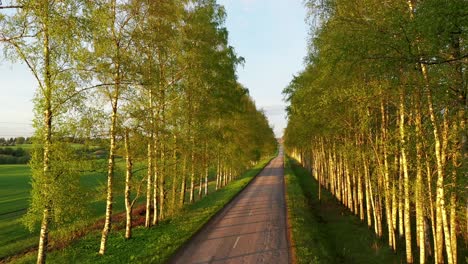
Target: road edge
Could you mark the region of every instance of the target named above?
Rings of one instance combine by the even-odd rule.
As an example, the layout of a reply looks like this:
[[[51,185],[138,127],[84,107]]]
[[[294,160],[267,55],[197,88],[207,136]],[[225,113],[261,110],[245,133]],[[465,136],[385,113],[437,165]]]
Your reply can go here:
[[[287,159],[286,155],[283,155],[283,185],[285,204],[286,227],[287,238],[288,248],[288,260],[290,264],[296,264],[297,262],[294,240],[292,238],[292,234],[291,229],[292,227],[290,219],[290,213],[288,205],[288,198],[286,176],[286,159]]]

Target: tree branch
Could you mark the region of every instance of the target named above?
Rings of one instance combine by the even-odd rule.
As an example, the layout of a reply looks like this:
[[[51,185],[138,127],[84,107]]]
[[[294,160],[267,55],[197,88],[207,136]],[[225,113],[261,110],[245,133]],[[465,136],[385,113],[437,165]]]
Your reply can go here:
[[[88,87],[84,88],[74,92],[74,93],[67,97],[63,100],[58,103],[57,106],[57,107],[64,104],[65,103],[70,100],[74,97],[81,93],[86,91],[89,90],[105,86],[109,86],[115,84],[113,83],[100,83],[102,84],[95,85]],[[56,109],[55,107],[54,110]]]
[[[8,43],[12,44],[16,49],[18,53],[23,60],[31,71],[36,79],[42,92],[44,92],[44,88],[42,84],[42,82],[36,70],[25,55],[21,49],[18,44],[12,41],[8,41]]]
[[[9,6],[0,6],[0,10],[3,9],[20,9],[24,7],[23,5],[11,5]]]
[[[420,60],[417,62],[423,64],[428,65],[432,65],[448,63],[458,61],[462,61],[466,58],[468,58],[468,54],[465,54],[465,55],[455,58],[449,59],[445,59],[437,58],[434,60]]]
[[[144,181],[140,181],[137,189],[136,195],[133,200],[132,200],[130,208],[131,206],[132,208],[140,196],[141,194],[141,190],[143,182]]]

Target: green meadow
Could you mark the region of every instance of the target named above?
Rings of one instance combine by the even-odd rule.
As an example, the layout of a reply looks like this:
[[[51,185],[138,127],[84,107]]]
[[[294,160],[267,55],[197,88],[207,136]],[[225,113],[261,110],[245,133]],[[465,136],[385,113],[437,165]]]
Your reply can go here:
[[[30,181],[30,169],[28,165],[0,165],[0,259],[22,252],[36,246],[38,238],[38,230],[31,232],[24,226],[21,220],[22,216],[26,213],[29,202],[29,197],[31,188]],[[81,175],[80,183],[88,195],[83,198],[88,200],[88,222],[91,222],[104,213],[105,204],[104,199],[97,201],[96,194],[104,185],[106,178],[105,173],[88,173]],[[116,197],[116,202],[114,207],[116,212],[124,211],[123,199],[121,195]]]
[[[35,241],[35,234],[31,234],[21,223],[21,217],[26,211],[28,204],[28,200],[30,189],[30,170],[28,165],[0,165],[0,259],[5,257],[11,254],[25,249],[33,245]]]

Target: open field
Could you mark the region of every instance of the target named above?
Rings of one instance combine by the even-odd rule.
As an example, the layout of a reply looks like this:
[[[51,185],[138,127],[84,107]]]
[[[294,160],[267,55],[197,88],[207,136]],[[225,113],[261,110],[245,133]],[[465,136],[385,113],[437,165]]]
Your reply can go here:
[[[2,146],[5,148],[11,148],[15,149],[20,148],[27,150],[30,150],[32,148],[33,144],[17,144],[13,146]]]
[[[36,241],[36,234],[31,234],[21,223],[20,218],[26,211],[30,189],[30,170],[28,165],[0,165],[0,259],[13,253],[20,251],[33,245]]]
[[[34,144],[18,144],[12,147],[17,148],[22,148],[28,150],[32,149],[33,145]]]
[[[22,213],[27,206],[27,198],[29,194],[30,188],[29,182],[30,178],[30,170],[28,165],[1,165],[0,168],[0,220],[8,219]]]
[[[288,158],[285,171],[287,194],[287,203],[291,226],[293,243],[298,263],[404,263],[404,255],[400,252],[395,253],[367,227],[365,223],[360,222],[359,218],[353,215],[343,206],[326,190],[322,188],[322,199],[320,203],[317,196],[318,183],[307,171],[295,162]]]
[[[17,144],[13,146],[2,146],[5,148],[11,148],[15,149],[20,148],[27,150],[31,150],[33,148],[33,144]],[[69,143],[70,146],[76,149],[82,148],[83,146],[83,144],[75,143]]]
[[[76,241],[71,245],[65,249],[53,251],[48,254],[48,260],[52,263],[72,263],[79,259],[81,263],[160,263],[166,260],[216,213],[222,208],[259,173],[271,158],[261,162],[253,168],[245,172],[239,179],[234,181],[218,191],[214,192],[195,203],[187,205],[175,216],[160,223],[157,227],[149,229],[142,227],[133,228],[133,238],[129,240],[125,240],[122,231],[112,232],[109,238],[108,246],[108,250],[104,256],[99,256],[97,253],[99,247],[100,231],[94,231]],[[32,252],[22,257],[14,260],[13,263],[35,263],[36,252]]]
[[[30,170],[28,165],[0,165],[0,259],[23,251],[36,245],[38,238],[38,231],[32,233],[28,231],[21,221],[21,217],[26,213],[31,188],[30,183]],[[89,211],[88,215],[91,221],[103,215],[105,208],[105,203],[103,198],[102,201],[95,201],[95,190],[99,189],[104,183],[106,179],[105,174],[99,173],[81,175],[81,185],[88,191],[89,197],[84,197],[90,201],[88,209]],[[114,207],[116,212],[124,210],[123,198],[120,194],[116,199]]]

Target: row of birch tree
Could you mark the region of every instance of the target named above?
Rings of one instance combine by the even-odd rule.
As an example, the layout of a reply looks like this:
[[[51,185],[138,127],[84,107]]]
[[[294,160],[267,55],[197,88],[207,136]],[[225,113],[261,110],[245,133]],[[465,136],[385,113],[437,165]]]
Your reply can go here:
[[[392,249],[404,251],[407,263],[463,263],[466,257],[468,204],[466,190],[468,168],[467,163],[467,66],[468,6],[464,0],[419,0],[397,1],[351,0],[307,1],[311,17],[312,30],[306,68],[291,81],[284,94],[288,103],[288,124],[285,134],[287,151],[311,171],[314,177],[340,201],[386,241]]]
[[[115,196],[125,196],[126,218],[125,238],[131,238],[132,210],[139,197],[144,197],[146,210],[145,226],[150,227],[179,211],[185,203],[192,203],[197,196],[207,195],[209,182],[215,182],[215,189],[223,187],[263,157],[274,152],[277,144],[263,112],[257,109],[247,90],[238,83],[235,68],[244,61],[228,43],[228,31],[224,28],[225,10],[213,0],[60,0],[16,0],[0,2],[0,42],[6,59],[22,62],[27,66],[36,80],[38,86],[34,100],[35,105],[34,134],[35,147],[32,153],[32,187],[31,204],[24,221],[32,228],[40,226],[40,237],[37,263],[45,263],[50,231],[76,222],[86,206],[81,198],[86,196],[80,182],[80,175],[87,170],[101,171],[108,176],[101,196],[106,202],[104,226],[102,232],[99,254],[105,254],[108,236],[111,229]],[[96,158],[89,149],[96,147],[97,142],[105,146],[105,160]],[[69,143],[71,137],[87,142],[78,150]]]

